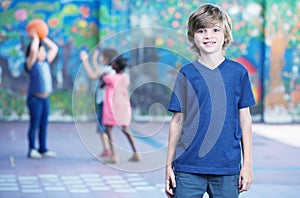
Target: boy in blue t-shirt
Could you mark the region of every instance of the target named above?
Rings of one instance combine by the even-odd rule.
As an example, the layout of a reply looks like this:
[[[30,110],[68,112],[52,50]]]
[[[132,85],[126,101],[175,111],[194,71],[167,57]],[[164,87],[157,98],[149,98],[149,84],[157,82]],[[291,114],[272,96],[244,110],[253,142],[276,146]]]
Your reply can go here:
[[[239,193],[249,189],[253,179],[252,166],[252,122],[249,107],[255,105],[255,103],[247,70],[240,64],[224,57],[224,53],[232,40],[232,25],[229,16],[217,6],[209,4],[204,4],[190,16],[188,24],[188,38],[192,45],[191,47],[198,55],[198,59],[194,62],[186,65],[180,69],[170,101],[169,110],[174,113],[170,123],[168,153],[166,167],[166,185],[165,190],[168,197],[202,197],[206,191],[210,197],[229,198],[239,197]]]

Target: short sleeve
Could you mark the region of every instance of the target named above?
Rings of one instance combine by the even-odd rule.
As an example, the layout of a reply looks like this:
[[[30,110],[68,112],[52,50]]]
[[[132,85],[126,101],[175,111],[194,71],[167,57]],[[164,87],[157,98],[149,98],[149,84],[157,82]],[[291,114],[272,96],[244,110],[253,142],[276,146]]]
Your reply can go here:
[[[185,76],[180,72],[179,72],[176,79],[175,83],[170,100],[168,110],[172,112],[185,112],[186,101],[187,93],[187,81]]]
[[[240,109],[253,106],[256,104],[255,100],[251,86],[251,85],[250,81],[249,76],[247,71],[243,76],[241,80],[241,93],[240,98],[238,104],[238,108]]]

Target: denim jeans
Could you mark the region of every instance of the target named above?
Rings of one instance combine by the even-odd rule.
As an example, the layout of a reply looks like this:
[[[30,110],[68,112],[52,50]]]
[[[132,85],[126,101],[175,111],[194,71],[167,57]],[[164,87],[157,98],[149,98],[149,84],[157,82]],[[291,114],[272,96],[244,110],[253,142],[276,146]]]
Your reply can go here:
[[[175,190],[174,198],[202,198],[205,192],[207,192],[210,198],[237,198],[239,195],[238,185],[239,175],[211,175],[195,174],[175,171],[176,186]]]
[[[97,127],[96,131],[99,133],[104,133],[106,132],[106,128],[104,124],[103,126],[102,118],[103,120],[103,102],[100,102],[102,103],[96,105],[96,113],[97,123]]]
[[[38,130],[39,149],[38,149],[40,153],[43,153],[47,151],[47,147],[46,142],[47,136],[48,116],[49,115],[50,103],[49,98],[40,98],[33,96],[29,96],[27,99],[27,105],[29,110],[30,118],[30,123],[28,133],[29,146],[29,150],[34,149],[35,149],[36,131]]]

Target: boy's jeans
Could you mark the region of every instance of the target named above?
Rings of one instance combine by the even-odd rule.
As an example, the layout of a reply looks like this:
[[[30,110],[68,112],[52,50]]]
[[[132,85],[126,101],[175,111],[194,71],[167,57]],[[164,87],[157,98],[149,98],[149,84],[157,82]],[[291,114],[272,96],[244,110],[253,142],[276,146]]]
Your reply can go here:
[[[29,150],[31,149],[35,149],[35,147],[36,131],[39,130],[38,136],[39,140],[39,152],[42,153],[46,152],[47,150],[46,142],[47,134],[48,117],[49,113],[50,103],[49,98],[40,98],[33,96],[29,96],[27,100],[27,104],[29,109],[30,117],[30,124],[28,134],[29,146]]]
[[[238,183],[239,179],[239,175],[211,175],[195,174],[175,171],[175,175],[176,181],[176,185],[174,197],[177,198],[191,198],[197,197],[202,198],[206,191],[210,197],[215,198],[236,198],[239,196]]]

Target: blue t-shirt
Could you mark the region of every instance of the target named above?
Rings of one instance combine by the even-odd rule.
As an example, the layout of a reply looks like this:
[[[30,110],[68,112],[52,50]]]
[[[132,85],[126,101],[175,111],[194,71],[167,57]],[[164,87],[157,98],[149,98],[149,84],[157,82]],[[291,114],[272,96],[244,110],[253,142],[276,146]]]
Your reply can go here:
[[[182,133],[176,147],[176,154],[174,162],[174,170],[185,172],[204,174],[213,174],[222,175],[239,173],[241,162],[241,129],[239,125],[239,117],[238,113],[239,109],[249,107],[255,105],[255,103],[247,70],[240,64],[226,58],[218,67],[212,70],[206,67],[197,61],[193,62],[181,68],[178,74],[168,109],[172,112],[182,112],[185,116]]]
[[[48,62],[47,61],[41,62],[36,61],[28,72],[30,76],[30,80],[28,92],[28,95],[31,95],[39,93],[52,93],[52,79],[51,75],[50,66]]]

